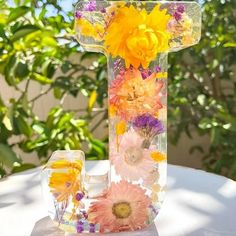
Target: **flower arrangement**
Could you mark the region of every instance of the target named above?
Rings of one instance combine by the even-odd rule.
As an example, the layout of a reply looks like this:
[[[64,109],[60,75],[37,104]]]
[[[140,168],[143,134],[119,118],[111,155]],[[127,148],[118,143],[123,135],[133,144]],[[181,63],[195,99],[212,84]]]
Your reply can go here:
[[[188,46],[199,40],[195,23],[190,16],[185,3],[123,2],[108,2],[104,1],[98,2],[93,0],[79,3],[78,8],[75,13],[75,25],[80,43],[90,50],[101,51],[107,55],[109,66],[108,100],[109,110],[109,158],[111,169],[111,182],[97,198],[89,198],[88,189],[85,183],[80,181],[86,178],[81,171],[81,162],[68,163],[64,160],[58,161],[52,164],[51,168],[58,169],[50,174],[49,181],[49,186],[56,206],[60,207],[59,214],[61,218],[57,222],[65,227],[71,226],[77,233],[90,232],[116,232],[141,229],[145,227],[153,221],[159,210],[165,188],[165,180],[163,176],[166,166],[166,135],[167,103],[167,52]],[[62,167],[66,168],[66,171],[57,171]]]

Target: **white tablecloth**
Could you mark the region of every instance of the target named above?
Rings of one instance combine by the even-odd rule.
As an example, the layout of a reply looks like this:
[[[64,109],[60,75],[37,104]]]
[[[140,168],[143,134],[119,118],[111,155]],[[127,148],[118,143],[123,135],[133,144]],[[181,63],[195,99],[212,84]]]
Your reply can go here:
[[[143,231],[138,231],[130,233],[121,233],[117,235],[124,236],[187,236],[236,236],[236,182],[223,177],[207,173],[202,171],[176,166],[168,165],[168,188],[165,201],[163,205],[160,213],[156,219],[155,224]],[[0,181],[0,236],[60,236],[69,235],[62,232],[55,227],[47,215],[47,211],[42,198],[40,184],[40,168],[16,174],[4,180]],[[114,236],[118,234],[106,234]]]

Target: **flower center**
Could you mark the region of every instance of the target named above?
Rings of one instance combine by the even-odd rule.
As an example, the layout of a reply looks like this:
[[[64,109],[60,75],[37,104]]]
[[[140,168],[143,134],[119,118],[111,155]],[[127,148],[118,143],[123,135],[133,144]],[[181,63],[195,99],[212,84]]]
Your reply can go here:
[[[117,217],[115,218],[124,219],[130,216],[132,211],[131,208],[130,204],[127,202],[121,202],[119,203],[115,203],[112,208],[112,213]]]
[[[146,60],[154,57],[155,52],[156,54],[156,49],[158,46],[158,39],[153,29],[149,28],[144,24],[140,25],[132,31],[126,41],[126,44],[132,55],[136,58],[142,59]]]
[[[131,147],[133,148],[129,148],[125,151],[124,158],[125,162],[129,165],[136,165],[141,162],[143,158],[142,151],[141,149],[136,147]]]

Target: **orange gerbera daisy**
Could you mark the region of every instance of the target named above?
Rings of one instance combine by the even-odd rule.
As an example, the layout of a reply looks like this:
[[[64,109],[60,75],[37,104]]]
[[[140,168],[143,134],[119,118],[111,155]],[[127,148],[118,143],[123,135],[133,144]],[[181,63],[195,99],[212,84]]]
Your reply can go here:
[[[158,53],[166,52],[169,48],[168,44],[170,37],[170,35],[167,30],[167,24],[171,17],[167,12],[167,10],[160,10],[160,4],[156,5],[150,13],[149,15],[145,9],[143,9],[140,11],[132,5],[119,8],[115,11],[115,15],[110,25],[108,26],[105,38],[105,45],[109,53],[114,57],[119,56],[125,60],[125,64],[128,69],[131,65],[137,68],[141,65],[143,68],[147,68],[151,62],[156,58]]]
[[[144,80],[139,70],[134,69],[126,71],[122,77],[119,75],[113,80],[109,90],[110,97],[109,98],[109,102],[111,106],[116,108],[116,114],[120,116],[123,119],[127,121],[131,120],[135,117],[146,113],[152,115],[157,115],[157,110],[162,108],[161,100],[161,96],[160,92],[164,84],[164,82],[155,78],[155,74],[151,75]]]

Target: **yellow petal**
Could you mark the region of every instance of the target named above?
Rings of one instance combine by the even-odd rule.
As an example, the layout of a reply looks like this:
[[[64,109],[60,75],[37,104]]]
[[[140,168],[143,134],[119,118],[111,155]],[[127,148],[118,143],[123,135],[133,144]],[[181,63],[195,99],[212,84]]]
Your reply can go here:
[[[152,152],[150,154],[153,160],[159,162],[166,161],[167,157],[166,159],[166,155],[160,152],[156,151]]]
[[[117,135],[121,135],[125,133],[126,131],[126,123],[123,121],[121,121],[117,123],[116,128],[116,133]]]

